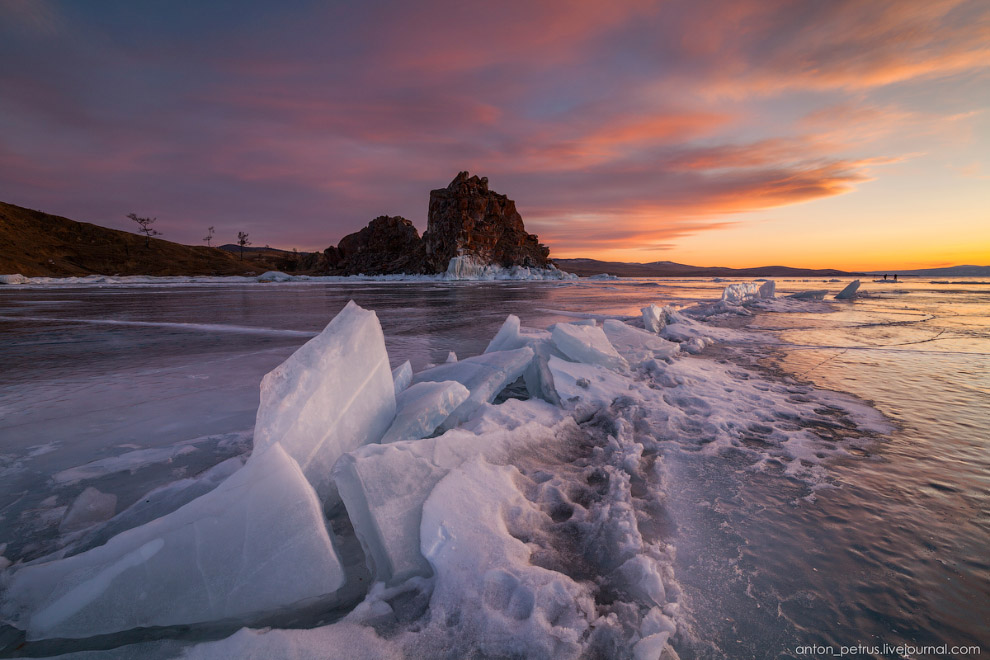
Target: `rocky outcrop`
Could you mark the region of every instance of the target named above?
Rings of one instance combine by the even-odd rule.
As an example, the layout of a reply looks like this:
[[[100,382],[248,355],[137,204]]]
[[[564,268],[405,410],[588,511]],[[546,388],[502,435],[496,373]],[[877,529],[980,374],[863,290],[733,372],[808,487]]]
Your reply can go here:
[[[460,257],[458,264],[476,269],[488,266],[550,268],[549,249],[540,243],[537,236],[526,232],[514,202],[507,197],[489,190],[487,178],[474,176],[462,171],[446,188],[431,191],[428,216],[428,229],[421,238],[410,220],[397,216],[379,216],[362,230],[346,236],[335,246],[328,247],[322,254],[316,253],[306,262],[307,269],[339,275],[425,274],[446,272],[453,258]]]
[[[550,265],[548,248],[540,243],[537,236],[526,232],[520,215],[516,209],[514,201],[489,189],[487,177],[470,176],[468,172],[460,172],[446,188],[431,191],[428,218],[428,227],[423,236],[426,256],[426,265],[430,272],[442,272],[446,270],[451,259],[460,256],[469,256],[477,263],[498,265],[504,267],[520,266],[546,268]]]
[[[412,222],[399,216],[379,216],[360,231],[345,236],[335,248],[329,248],[323,252],[331,271],[340,274],[353,275],[357,274],[374,275],[403,273],[412,274],[424,272],[425,251],[423,242]]]

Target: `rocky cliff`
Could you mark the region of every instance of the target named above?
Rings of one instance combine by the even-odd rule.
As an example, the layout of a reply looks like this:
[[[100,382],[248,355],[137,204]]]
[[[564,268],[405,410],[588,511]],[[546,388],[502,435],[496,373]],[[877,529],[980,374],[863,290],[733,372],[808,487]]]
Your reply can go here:
[[[453,257],[469,257],[476,265],[521,266],[544,269],[550,266],[549,249],[540,243],[537,236],[526,232],[521,217],[511,199],[488,189],[488,178],[473,176],[461,171],[447,187],[431,191],[429,205],[427,230],[421,238],[410,221],[401,217],[379,216],[362,230],[346,236],[334,247],[326,248],[320,267],[330,273],[344,275],[364,274],[369,275],[403,273],[413,274],[445,272]]]
[[[447,187],[430,191],[428,227],[423,236],[428,269],[432,272],[444,272],[453,256],[470,256],[480,264],[493,264],[505,267],[518,266],[545,268],[549,265],[549,249],[541,244],[537,236],[526,232],[520,215],[516,209],[514,201],[489,189],[487,177],[470,176],[468,172],[460,172]]]

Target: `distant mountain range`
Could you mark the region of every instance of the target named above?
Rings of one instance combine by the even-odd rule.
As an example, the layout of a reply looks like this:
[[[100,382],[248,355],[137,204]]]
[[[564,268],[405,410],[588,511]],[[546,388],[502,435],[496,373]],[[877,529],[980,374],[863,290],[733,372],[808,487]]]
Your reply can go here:
[[[949,267],[910,270],[896,271],[891,270],[881,271],[871,271],[866,274],[875,275],[882,275],[886,274],[891,276],[896,272],[898,276],[938,276],[961,277],[990,277],[990,266],[962,265]]]
[[[834,269],[806,269],[781,266],[769,266],[739,269],[723,267],[699,267],[667,261],[644,263],[611,262],[584,258],[566,259],[554,258],[554,263],[562,270],[582,276],[587,276],[605,273],[625,277],[827,277],[863,275]]]

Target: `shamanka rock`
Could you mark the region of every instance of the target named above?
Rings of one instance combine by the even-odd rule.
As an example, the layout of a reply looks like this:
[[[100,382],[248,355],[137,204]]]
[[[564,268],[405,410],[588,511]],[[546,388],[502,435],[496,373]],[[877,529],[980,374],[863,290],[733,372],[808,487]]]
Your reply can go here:
[[[428,266],[431,272],[445,272],[451,259],[458,256],[471,256],[479,264],[492,264],[504,267],[519,266],[546,268],[550,265],[548,248],[540,243],[537,236],[526,232],[520,215],[516,209],[514,201],[489,189],[487,177],[470,176],[468,172],[460,172],[446,188],[432,190],[430,195],[428,227],[423,236]]]

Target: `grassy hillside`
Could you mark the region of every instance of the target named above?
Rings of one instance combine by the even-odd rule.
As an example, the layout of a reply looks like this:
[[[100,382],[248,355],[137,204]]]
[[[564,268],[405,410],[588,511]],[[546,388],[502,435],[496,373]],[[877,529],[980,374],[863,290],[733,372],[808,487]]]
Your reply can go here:
[[[237,275],[264,272],[266,264],[254,263],[245,256],[245,262],[221,249],[202,246],[189,246],[152,238],[147,248],[143,236],[68,219],[0,202],[0,274],[20,273],[26,276],[80,276],[93,274],[114,275]]]

